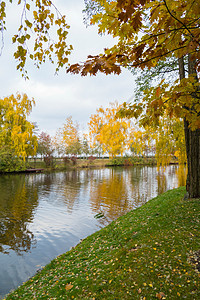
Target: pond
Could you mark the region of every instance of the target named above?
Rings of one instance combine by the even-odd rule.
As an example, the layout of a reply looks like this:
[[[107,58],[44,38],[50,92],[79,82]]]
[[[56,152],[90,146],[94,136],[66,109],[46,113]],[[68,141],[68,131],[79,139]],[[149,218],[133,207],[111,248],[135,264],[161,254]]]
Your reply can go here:
[[[124,168],[119,167],[113,168],[73,170],[48,174],[36,174],[0,175],[0,182],[0,298],[35,274],[39,270],[57,256],[67,251],[82,239],[103,227],[121,215],[144,204],[150,199],[165,191],[185,184],[185,169],[174,165],[158,171],[156,167],[141,166]],[[104,217],[98,218],[98,214]]]

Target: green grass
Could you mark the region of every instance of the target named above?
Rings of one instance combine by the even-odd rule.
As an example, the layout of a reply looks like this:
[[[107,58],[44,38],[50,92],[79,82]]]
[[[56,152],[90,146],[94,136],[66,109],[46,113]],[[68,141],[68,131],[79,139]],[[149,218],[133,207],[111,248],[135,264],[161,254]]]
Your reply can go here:
[[[155,158],[129,157],[119,157],[114,159],[110,158],[96,159],[92,161],[91,161],[87,159],[78,159],[77,158],[75,166],[69,158],[69,161],[65,164],[62,159],[54,159],[54,162],[53,167],[47,167],[44,162],[43,160],[39,159],[35,161],[31,160],[30,159],[28,163],[30,168],[44,168],[45,170],[49,170],[53,169],[58,170],[62,170],[72,168],[86,168],[95,167],[116,166],[123,166],[144,165],[156,165],[156,162]]]
[[[198,270],[199,266],[197,262],[200,248],[199,221],[200,199],[183,200],[185,189],[179,188],[165,193],[151,200],[143,206],[121,217],[106,227],[85,239],[73,249],[55,259],[39,273],[6,298],[7,299],[108,299],[193,299],[200,299],[200,279]]]
[[[143,165],[156,165],[156,159],[152,157],[135,157],[129,156],[131,157],[119,157],[111,159],[108,161],[107,166],[126,166]]]

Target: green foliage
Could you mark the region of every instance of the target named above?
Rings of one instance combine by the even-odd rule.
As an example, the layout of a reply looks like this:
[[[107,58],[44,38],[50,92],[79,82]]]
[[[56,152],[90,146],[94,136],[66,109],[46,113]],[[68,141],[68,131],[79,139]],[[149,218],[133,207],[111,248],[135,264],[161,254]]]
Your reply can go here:
[[[6,146],[0,149],[0,172],[8,172],[21,171],[26,169],[26,164],[22,157],[18,157],[16,156],[14,151],[8,147]]]
[[[133,74],[136,79],[135,80],[135,86],[134,91],[133,102],[138,103],[139,103],[144,96],[144,91],[149,89],[153,86],[155,87],[159,84],[162,79],[165,79],[165,82],[172,84],[178,77],[179,76],[178,71],[178,61],[175,57],[170,57],[163,61],[161,59],[156,66],[151,68],[152,69],[147,68],[147,67],[142,70],[134,68],[129,68],[130,70]]]
[[[66,154],[80,155],[82,152],[82,145],[79,139],[78,140],[73,142],[72,144],[67,147],[66,148]]]
[[[119,158],[114,158],[110,160],[109,165],[114,166],[120,166],[124,165],[124,158],[122,157],[117,157]]]
[[[155,165],[156,163],[155,159],[154,158],[142,157],[135,157],[129,156],[131,157],[125,156],[127,157],[120,157],[111,159],[107,165],[114,166],[125,166],[142,165]]]

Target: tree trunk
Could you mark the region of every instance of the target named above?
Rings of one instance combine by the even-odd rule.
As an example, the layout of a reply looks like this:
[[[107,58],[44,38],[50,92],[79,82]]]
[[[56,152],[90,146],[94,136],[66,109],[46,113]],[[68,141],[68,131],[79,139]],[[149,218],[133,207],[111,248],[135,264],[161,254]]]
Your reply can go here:
[[[189,128],[189,124],[187,120],[185,118],[184,120],[185,140],[186,146],[187,160],[188,172],[186,185],[186,189],[189,195],[189,198],[200,198],[200,129],[197,129],[193,131]],[[196,77],[197,82],[199,80],[198,79],[196,75],[195,62],[191,60],[190,55],[188,55],[188,71],[189,75],[195,75]],[[179,58],[179,72],[180,80],[184,78],[185,78],[184,62],[183,58]]]
[[[189,128],[189,124],[185,119],[184,122],[185,135],[186,147],[187,158],[188,172],[186,185],[186,189],[188,193],[190,198],[200,198],[200,129],[195,130],[193,131]]]

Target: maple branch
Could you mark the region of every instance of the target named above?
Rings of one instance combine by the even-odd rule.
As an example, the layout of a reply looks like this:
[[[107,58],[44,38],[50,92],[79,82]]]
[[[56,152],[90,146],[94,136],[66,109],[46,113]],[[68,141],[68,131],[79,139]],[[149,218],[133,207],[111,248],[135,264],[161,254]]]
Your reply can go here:
[[[143,43],[148,41],[152,39],[153,38],[158,37],[164,35],[166,35],[166,32],[162,32],[157,34],[152,34],[147,38],[139,41],[139,42],[131,44],[130,42],[131,47],[132,46],[134,46],[140,43]],[[170,33],[174,32],[178,32],[184,28],[182,27],[178,27],[180,28],[175,28],[170,30]],[[188,29],[196,29],[200,27],[197,26],[193,26],[195,27],[191,27]]]
[[[181,46],[183,47],[179,47],[175,49],[168,51],[162,54],[160,54],[151,58],[135,64],[130,65],[133,67],[134,67],[144,64],[154,59],[165,56],[168,54],[173,53],[173,52],[184,48],[187,46]]]
[[[167,6],[166,0],[163,0],[164,3],[168,12],[169,12],[170,16],[176,20],[181,24],[182,24],[185,29],[189,32],[192,37],[193,39],[194,37],[194,35],[192,33],[184,23],[175,16],[173,15],[169,9],[168,4]]]

